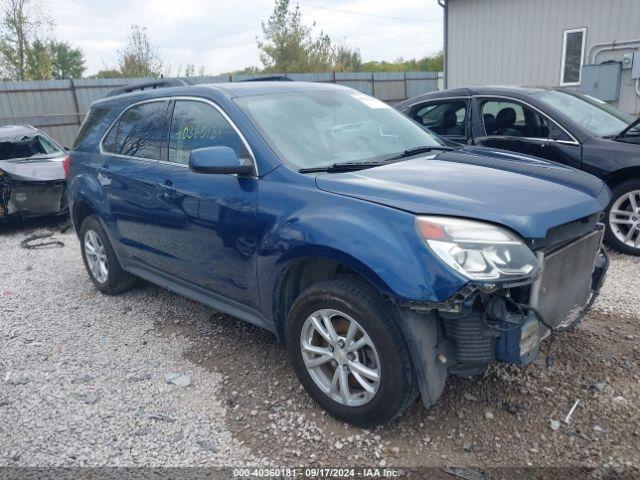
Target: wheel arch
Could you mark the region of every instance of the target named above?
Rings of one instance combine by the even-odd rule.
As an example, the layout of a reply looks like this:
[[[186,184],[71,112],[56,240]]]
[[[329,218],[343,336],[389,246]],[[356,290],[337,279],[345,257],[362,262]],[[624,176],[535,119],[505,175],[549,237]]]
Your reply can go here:
[[[340,274],[352,275],[359,278],[373,287],[382,295],[388,295],[391,291],[382,278],[367,266],[349,254],[328,248],[324,248],[312,254],[304,254],[288,259],[280,271],[274,284],[273,295],[273,317],[278,337],[281,341],[285,339],[285,325],[287,316],[297,297],[308,287],[318,282]]]
[[[621,169],[611,173],[606,177],[604,179],[605,182],[610,189],[612,189],[624,182],[630,180],[636,179],[640,179],[640,166],[634,166]]]
[[[74,228],[77,234],[80,235],[80,230],[83,222],[88,216],[96,214],[95,209],[87,201],[83,200],[75,201],[71,212],[71,217]]]

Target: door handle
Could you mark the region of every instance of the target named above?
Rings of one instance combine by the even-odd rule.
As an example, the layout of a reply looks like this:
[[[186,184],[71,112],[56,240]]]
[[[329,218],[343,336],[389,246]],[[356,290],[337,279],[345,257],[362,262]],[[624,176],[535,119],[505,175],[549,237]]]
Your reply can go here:
[[[175,193],[177,190],[173,183],[169,180],[166,180],[165,182],[161,184],[162,189],[168,194]]]

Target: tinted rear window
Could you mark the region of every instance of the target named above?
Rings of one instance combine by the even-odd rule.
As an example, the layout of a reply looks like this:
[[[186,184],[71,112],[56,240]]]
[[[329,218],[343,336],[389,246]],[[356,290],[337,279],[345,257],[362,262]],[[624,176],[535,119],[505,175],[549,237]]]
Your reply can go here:
[[[131,107],[123,113],[117,122],[112,126],[103,143],[103,150],[108,153],[150,159],[158,159],[160,155],[162,136],[167,105],[167,101],[154,101]]]
[[[88,135],[105,116],[109,113],[110,109],[109,107],[95,107],[97,108],[92,108],[85,118],[80,128],[73,144],[74,149],[83,142]]]

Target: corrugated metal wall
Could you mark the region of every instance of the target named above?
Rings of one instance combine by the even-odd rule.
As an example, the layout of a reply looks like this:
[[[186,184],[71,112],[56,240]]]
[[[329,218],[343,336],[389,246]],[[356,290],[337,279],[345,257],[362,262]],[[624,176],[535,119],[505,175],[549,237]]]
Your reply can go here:
[[[640,39],[640,0],[448,0],[449,15],[448,28],[448,87],[479,85],[498,85],[558,86],[560,82],[563,30],[586,27],[586,53],[593,44],[616,41]],[[631,113],[640,111],[640,99],[635,93],[629,70],[623,70],[619,108]],[[611,54],[602,54],[596,59],[596,63],[611,59],[620,60],[622,55],[629,49]]]
[[[110,91],[120,86],[152,80],[143,78],[129,79],[90,79],[24,82],[0,82],[0,126],[17,123],[27,123],[43,130],[63,145],[71,145],[81,122],[93,101],[104,97]],[[395,103],[417,94],[437,90],[441,84],[442,76],[441,72],[339,73],[299,73],[286,75],[294,80],[303,81],[335,83],[356,89],[390,103]],[[245,80],[263,75],[240,75],[232,77],[224,76],[212,76],[191,78],[198,83],[212,83]]]

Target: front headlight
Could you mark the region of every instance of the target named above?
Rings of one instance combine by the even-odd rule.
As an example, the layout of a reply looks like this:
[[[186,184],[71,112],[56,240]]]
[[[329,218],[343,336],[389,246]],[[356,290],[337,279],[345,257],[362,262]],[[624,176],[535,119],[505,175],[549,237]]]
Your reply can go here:
[[[496,281],[517,279],[528,276],[538,268],[538,262],[532,251],[515,235],[506,229],[488,223],[449,217],[423,216],[416,218],[416,228],[419,235],[431,250],[448,265],[471,280],[482,281]]]

